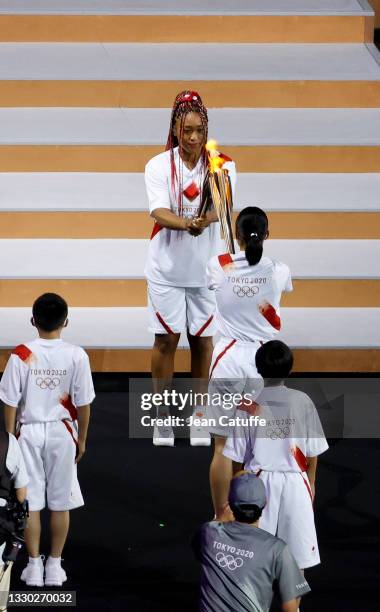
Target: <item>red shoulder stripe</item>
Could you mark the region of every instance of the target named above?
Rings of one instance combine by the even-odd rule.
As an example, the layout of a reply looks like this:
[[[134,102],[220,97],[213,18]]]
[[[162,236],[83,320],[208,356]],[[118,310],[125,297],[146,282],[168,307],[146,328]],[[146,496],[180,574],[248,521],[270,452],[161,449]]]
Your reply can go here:
[[[218,258],[220,264],[222,268],[233,263],[233,260],[230,253],[226,253],[226,254],[219,255]]]
[[[22,344],[16,347],[12,350],[12,354],[14,354],[18,356],[22,361],[26,362],[31,355],[32,355],[32,351],[26,346]]]

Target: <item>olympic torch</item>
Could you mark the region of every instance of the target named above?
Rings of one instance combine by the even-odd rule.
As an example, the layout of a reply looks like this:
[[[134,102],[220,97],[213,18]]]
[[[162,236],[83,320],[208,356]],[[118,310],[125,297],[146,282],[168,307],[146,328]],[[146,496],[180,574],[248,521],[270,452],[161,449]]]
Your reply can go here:
[[[208,171],[206,175],[203,187],[201,204],[198,212],[198,216],[204,216],[212,202],[221,225],[221,236],[224,240],[229,253],[235,253],[231,218],[233,206],[231,181],[229,175],[228,170],[223,168],[226,161],[223,157],[221,157],[216,149],[217,141],[211,140],[206,143],[206,149],[208,152]]]

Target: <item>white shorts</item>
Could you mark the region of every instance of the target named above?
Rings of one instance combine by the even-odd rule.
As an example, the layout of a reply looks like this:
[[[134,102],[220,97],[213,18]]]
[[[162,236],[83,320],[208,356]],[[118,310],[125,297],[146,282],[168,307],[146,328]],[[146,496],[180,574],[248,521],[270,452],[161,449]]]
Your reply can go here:
[[[158,334],[173,334],[187,331],[194,336],[212,336],[216,333],[214,320],[215,304],[214,292],[204,287],[176,287],[155,283],[148,280],[148,293],[149,331]]]
[[[207,417],[210,423],[209,430],[212,435],[227,437],[232,433],[233,427],[226,426],[225,419],[226,415],[232,419],[235,415],[235,411],[238,405],[231,401],[230,394],[247,394],[254,400],[260,393],[264,385],[262,377],[258,374],[255,363],[255,354],[262,344],[262,341],[243,342],[224,337],[218,340],[214,348],[210,368],[209,395],[215,399],[215,403],[207,407]],[[217,403],[217,397],[225,398],[224,405]]]
[[[76,446],[73,436],[76,440],[76,434],[73,423],[69,421],[53,421],[51,422],[22,424],[20,431],[19,442],[25,463],[29,479],[27,487],[27,497],[29,501],[29,507],[31,511],[37,511],[45,508],[45,498],[47,498],[47,505],[50,510],[57,511],[70,510],[82,506],[84,503],[77,477],[77,467],[75,463],[76,451]]]
[[[306,472],[272,472],[262,471],[258,473],[266,488],[267,502],[259,522],[259,527],[284,540],[288,545],[300,569],[311,567],[320,563],[320,559],[315,526],[312,495],[308,478]]]

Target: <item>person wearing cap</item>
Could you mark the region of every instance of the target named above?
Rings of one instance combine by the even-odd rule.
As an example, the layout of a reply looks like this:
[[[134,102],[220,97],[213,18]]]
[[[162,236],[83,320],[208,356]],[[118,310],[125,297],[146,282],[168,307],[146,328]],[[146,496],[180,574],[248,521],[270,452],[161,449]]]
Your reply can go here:
[[[228,522],[212,521],[203,525],[194,537],[192,543],[195,554],[202,564],[201,591],[198,612],[268,612],[272,601],[274,584],[278,585],[282,612],[296,612],[299,604],[299,598],[309,592],[310,588],[284,541],[259,528],[259,519],[266,502],[265,486],[257,476],[250,472],[243,471],[237,473],[231,481],[229,495],[229,504],[236,520]]]

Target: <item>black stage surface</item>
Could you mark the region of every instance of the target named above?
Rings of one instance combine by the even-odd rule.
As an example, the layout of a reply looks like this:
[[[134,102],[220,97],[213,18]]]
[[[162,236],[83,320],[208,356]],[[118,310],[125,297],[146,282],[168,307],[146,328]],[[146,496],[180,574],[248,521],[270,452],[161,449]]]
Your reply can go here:
[[[126,391],[105,391],[104,381],[97,379],[98,394],[94,403],[87,452],[80,465],[79,473],[86,504],[85,508],[72,512],[71,530],[64,555],[64,566],[70,578],[64,588],[77,591],[77,609],[81,611],[176,612],[196,612],[199,569],[189,546],[189,538],[197,527],[212,516],[208,482],[208,470],[211,454],[211,448],[191,448],[187,440],[177,440],[175,448],[155,448],[150,440],[128,440],[128,408]],[[331,448],[320,458],[316,502],[316,518],[322,561],[321,565],[306,573],[313,592],[304,599],[301,608],[304,612],[367,612],[379,610],[378,587],[380,560],[379,482],[380,440],[330,440]],[[13,591],[24,588],[18,577],[27,557],[23,551],[13,570]],[[41,552],[49,553],[44,539]]]

